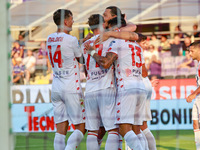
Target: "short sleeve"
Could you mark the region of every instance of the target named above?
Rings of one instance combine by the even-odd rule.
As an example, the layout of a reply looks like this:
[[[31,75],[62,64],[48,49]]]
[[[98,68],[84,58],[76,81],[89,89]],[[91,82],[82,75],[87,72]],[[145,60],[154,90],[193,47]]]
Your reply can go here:
[[[71,44],[72,44],[72,46],[75,57],[81,57],[82,54],[81,49],[79,45],[79,43],[76,37],[74,37]]]

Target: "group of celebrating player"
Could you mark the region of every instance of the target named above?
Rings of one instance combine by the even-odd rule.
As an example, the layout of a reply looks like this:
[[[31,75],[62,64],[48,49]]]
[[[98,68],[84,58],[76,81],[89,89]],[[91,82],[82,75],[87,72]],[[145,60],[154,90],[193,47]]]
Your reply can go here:
[[[51,97],[54,110],[54,116],[57,129],[54,141],[54,150],[75,150],[83,138],[86,131],[88,131],[87,140],[87,150],[99,150],[102,139],[107,130],[108,135],[105,147],[106,150],[118,150],[122,149],[122,136],[131,150],[156,150],[156,143],[154,138],[147,126],[147,121],[151,120],[150,102],[152,90],[152,86],[147,73],[143,56],[143,48],[145,44],[146,37],[140,34],[133,33],[137,29],[134,24],[126,22],[125,17],[116,6],[111,6],[106,8],[102,16],[98,14],[91,15],[88,19],[88,23],[94,35],[79,46],[79,41],[68,33],[72,30],[73,19],[73,15],[70,10],[60,9],[53,14],[53,19],[58,28],[57,32],[53,33],[48,36],[47,43],[48,55],[53,71],[52,93]],[[87,76],[85,91],[85,98],[83,98],[82,90],[80,82],[79,69],[78,62],[85,65]],[[66,146],[65,139],[69,123],[75,124],[75,130],[69,137]]]

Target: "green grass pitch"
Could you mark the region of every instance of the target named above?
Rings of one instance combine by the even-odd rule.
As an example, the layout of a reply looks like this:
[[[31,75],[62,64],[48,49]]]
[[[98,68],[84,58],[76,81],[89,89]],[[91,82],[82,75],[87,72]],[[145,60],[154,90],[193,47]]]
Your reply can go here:
[[[195,150],[195,148],[194,135],[192,130],[176,130],[178,131],[171,130],[168,130],[164,131],[152,131],[156,139],[157,146],[157,150]],[[22,133],[24,134],[16,134],[15,137],[15,150],[53,150],[53,145],[54,133],[34,133],[26,134]],[[86,150],[86,138],[87,134],[86,134],[78,149],[79,150]],[[101,146],[101,150],[105,149],[104,148],[107,135],[105,135],[104,139]],[[123,141],[123,149],[125,149],[125,145]],[[71,133],[68,133],[67,136],[68,137]]]

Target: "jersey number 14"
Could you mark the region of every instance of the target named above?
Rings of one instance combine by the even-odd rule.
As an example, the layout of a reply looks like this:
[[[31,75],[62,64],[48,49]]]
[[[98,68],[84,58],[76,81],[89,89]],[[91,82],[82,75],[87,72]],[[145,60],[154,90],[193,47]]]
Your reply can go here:
[[[61,51],[61,47],[59,44],[57,47],[53,57],[52,56],[52,50],[51,52],[52,48],[50,44],[48,47],[50,59],[51,64],[54,69],[54,63],[58,63],[58,67],[61,68],[62,68],[63,59],[62,58]]]

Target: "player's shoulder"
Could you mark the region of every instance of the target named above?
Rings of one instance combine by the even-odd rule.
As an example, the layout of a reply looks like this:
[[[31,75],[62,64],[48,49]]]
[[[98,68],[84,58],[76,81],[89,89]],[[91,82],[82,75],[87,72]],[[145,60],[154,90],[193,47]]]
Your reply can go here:
[[[109,43],[109,46],[120,45],[122,45],[120,44],[124,41],[122,39],[110,38],[106,41]]]
[[[99,35],[96,35],[87,40],[81,45],[84,46],[84,44],[89,42],[90,43],[94,43],[94,42],[97,38]]]
[[[63,35],[64,39],[72,41],[78,41],[78,39],[76,37],[69,34],[63,33]]]
[[[98,38],[99,34],[97,35],[95,35],[83,43],[89,42],[93,42]]]
[[[47,41],[48,42],[50,38],[55,37],[55,33],[51,33],[49,36],[48,34]]]
[[[51,38],[62,37],[63,39],[67,39],[69,41],[73,41],[77,40],[78,41],[76,37],[69,34],[67,34],[63,32],[58,32],[60,33],[56,32],[51,34],[50,34],[47,39]]]

